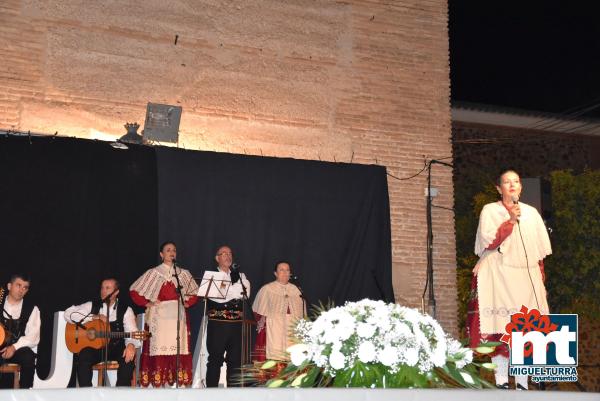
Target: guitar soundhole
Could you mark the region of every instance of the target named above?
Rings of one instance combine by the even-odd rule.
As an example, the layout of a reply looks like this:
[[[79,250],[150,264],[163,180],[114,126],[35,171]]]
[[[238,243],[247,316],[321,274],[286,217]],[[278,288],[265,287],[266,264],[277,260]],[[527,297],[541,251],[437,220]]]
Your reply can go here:
[[[89,329],[86,331],[86,335],[88,339],[88,340],[92,341],[96,339],[96,330],[94,329]]]

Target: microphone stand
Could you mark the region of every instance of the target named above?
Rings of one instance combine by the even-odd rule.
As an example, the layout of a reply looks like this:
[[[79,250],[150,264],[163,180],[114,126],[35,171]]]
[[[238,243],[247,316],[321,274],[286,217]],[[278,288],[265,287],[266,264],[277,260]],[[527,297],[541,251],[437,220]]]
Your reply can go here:
[[[239,280],[242,287],[242,329],[241,338],[242,342],[241,351],[241,363],[240,370],[246,362],[247,352],[246,348],[249,348],[247,327],[246,326],[246,305],[248,301],[247,289],[244,283],[241,275],[242,273],[238,265],[235,270],[239,273]],[[244,387],[244,376],[242,371],[241,374],[241,387]]]
[[[108,375],[107,377],[108,365],[108,353],[110,326],[110,321],[109,317],[110,311],[110,299],[112,295],[111,294],[103,300],[103,305],[106,304],[106,320],[104,330],[105,343],[103,359],[104,368],[103,371],[103,387],[107,387]]]
[[[184,306],[183,294],[182,293],[182,288],[177,271],[178,264],[174,261],[173,262],[174,273],[173,275],[177,281],[176,291],[178,295],[177,321],[177,325],[176,330],[177,330],[176,339],[177,348],[176,353],[176,367],[175,378],[176,388],[179,388],[179,381],[180,359],[180,336],[181,314],[181,307]]]
[[[206,332],[208,329],[208,324],[209,320],[207,316],[207,308],[208,296],[210,289],[214,282],[213,277],[210,277],[205,294],[200,296],[203,300],[203,309],[201,322],[198,341],[200,345],[200,352],[198,358],[200,362],[198,363],[202,368],[204,357],[203,348],[202,344],[206,342],[205,333],[204,327],[206,326]],[[203,381],[201,381],[201,388],[206,388],[206,379]],[[201,286],[204,280],[203,276],[200,280]],[[201,370],[200,377],[203,375]],[[197,278],[194,279],[198,280]]]
[[[297,276],[293,276],[293,280],[290,280],[291,283],[297,287],[300,292],[300,296],[302,300],[303,306],[303,318],[306,318],[307,314],[306,305],[306,299],[303,291],[299,283]]]
[[[453,166],[449,163],[443,162],[439,160],[430,160],[427,164],[428,173],[427,190],[427,203],[426,207],[427,227],[427,260],[426,281],[424,290],[421,299],[421,303],[422,313],[425,313],[425,295],[428,290],[428,314],[436,319],[437,311],[436,299],[434,292],[434,278],[433,255],[433,239],[434,241],[432,223],[432,207],[434,207],[432,200],[433,198],[431,191],[431,170],[433,164],[438,164],[452,168]]]

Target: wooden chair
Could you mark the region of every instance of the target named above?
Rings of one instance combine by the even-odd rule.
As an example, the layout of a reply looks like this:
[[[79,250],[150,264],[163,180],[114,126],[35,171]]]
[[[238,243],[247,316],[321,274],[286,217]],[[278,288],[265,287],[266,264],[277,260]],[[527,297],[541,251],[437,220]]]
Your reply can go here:
[[[0,365],[0,373],[4,374],[8,373],[12,373],[14,375],[14,379],[13,388],[15,389],[19,389],[20,371],[20,365],[18,364],[12,363],[8,363],[6,364]]]
[[[97,383],[98,387],[102,387],[104,384],[104,370],[105,366],[103,362],[93,365],[92,369],[97,371],[98,377],[98,381]],[[107,370],[118,370],[120,364],[116,361],[108,361]],[[135,388],[137,383],[136,376],[136,372],[135,368],[134,368],[131,380],[131,387]]]

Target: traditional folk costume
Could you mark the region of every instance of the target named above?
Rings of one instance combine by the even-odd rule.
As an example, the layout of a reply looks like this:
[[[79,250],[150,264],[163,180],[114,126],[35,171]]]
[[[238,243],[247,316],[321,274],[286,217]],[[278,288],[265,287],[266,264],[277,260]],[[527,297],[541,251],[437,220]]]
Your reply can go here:
[[[138,331],[135,315],[131,307],[117,298],[112,305],[108,306],[100,300],[90,301],[80,305],[71,306],[64,311],[64,318],[69,323],[87,323],[92,320],[92,316],[100,314],[108,316],[111,332],[133,332]],[[109,340],[108,349],[108,360],[113,360],[119,363],[116,386],[130,386],[132,376],[135,366],[133,361],[126,363],[123,356],[123,351],[128,344],[132,344],[136,348],[140,348],[140,341],[132,338],[122,339],[117,338]],[[85,347],[78,353],[77,372],[78,387],[92,387],[92,369],[93,365],[103,360],[104,349],[95,349],[91,347]]]
[[[254,352],[254,359],[261,362],[266,359],[277,360],[289,360],[286,350],[291,344],[291,334],[295,322],[304,316],[305,310],[300,290],[292,283],[283,284],[274,281],[263,286],[258,293],[252,306],[257,322],[257,337]]]
[[[20,365],[20,379],[19,386],[24,389],[33,387],[37,346],[40,340],[40,335],[41,321],[39,309],[25,298],[15,304],[11,304],[7,298],[0,297],[0,324],[10,333],[5,340],[4,344],[0,344],[0,349],[12,345],[16,350],[12,358],[6,360],[0,357],[0,364],[9,363],[16,363]],[[3,379],[10,376],[0,374],[0,382],[3,387],[12,388],[12,380],[5,383]]]
[[[225,299],[209,298],[207,304],[208,309],[207,314],[208,320],[206,336],[206,344],[208,355],[206,371],[206,387],[218,387],[221,367],[225,361],[227,368],[226,378],[228,387],[239,385],[233,379],[234,375],[239,374],[242,362],[242,326],[244,322],[244,299],[243,288],[247,290],[246,297],[250,296],[250,283],[244,274],[237,271],[224,272],[219,268],[216,269],[226,274],[228,280],[232,282]]]
[[[175,381],[177,346],[177,335],[178,297],[176,289],[177,282],[174,276],[174,268],[163,263],[155,268],[150,269],[134,282],[130,288],[131,300],[141,306],[147,306],[149,302],[162,301],[157,305],[147,307],[145,312],[146,330],[150,331],[152,335],[149,340],[144,341],[141,358],[141,385],[147,387],[150,383],[156,387],[166,384],[173,385]],[[192,355],[190,351],[190,332],[187,312],[182,308],[180,316],[181,320],[180,329],[180,369],[177,373],[177,378],[179,385],[190,385],[192,381]],[[177,267],[177,272],[183,291],[185,307],[189,307],[195,304],[198,299],[196,295],[188,296],[197,293],[198,287],[189,271]]]
[[[501,201],[485,205],[481,212],[475,245],[475,253],[480,257],[478,275],[473,277],[468,308],[467,327],[471,347],[475,347],[483,341],[498,341],[505,332],[505,327],[510,321],[510,315],[519,312],[522,306],[538,309],[543,315],[549,313],[544,282],[544,274],[543,259],[552,252],[548,233],[540,215],[534,207],[520,202],[521,215],[517,224],[511,224],[508,210]],[[504,345],[497,348],[492,360],[498,365],[496,376],[497,385],[508,382],[508,373],[508,348]],[[523,387],[527,385],[526,378]],[[517,382],[524,380],[517,378]]]

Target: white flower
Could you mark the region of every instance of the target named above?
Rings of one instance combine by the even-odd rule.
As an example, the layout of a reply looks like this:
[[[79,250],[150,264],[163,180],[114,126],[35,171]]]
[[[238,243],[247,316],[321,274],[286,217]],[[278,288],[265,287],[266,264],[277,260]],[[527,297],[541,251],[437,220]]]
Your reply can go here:
[[[333,369],[338,370],[345,368],[345,360],[344,356],[341,352],[337,351],[333,351],[329,357],[329,360],[330,364]]]
[[[428,372],[435,367],[445,365],[448,358],[452,358],[459,369],[472,361],[472,352],[445,334],[441,326],[435,319],[416,310],[398,305],[364,299],[358,302],[347,302],[344,306],[333,308],[321,314],[314,322],[300,321],[294,331],[297,338],[305,347],[290,348],[292,363],[297,366],[309,360],[333,376],[340,370],[352,368],[356,362],[369,363],[382,363],[393,372],[397,372],[403,365],[414,366],[422,373]]]
[[[411,348],[406,348],[403,356],[407,365],[411,366],[415,366],[419,360],[419,351],[417,348],[409,347]]]
[[[358,323],[357,328],[357,333],[359,337],[365,338],[369,338],[373,336],[374,335],[377,328],[374,325],[366,323]]]
[[[454,355],[462,351],[462,347],[461,343],[454,339],[450,337],[447,338],[447,342],[448,354],[450,355]]]
[[[374,346],[372,342],[368,341],[364,341],[359,347],[358,352],[358,358],[362,361],[360,362],[366,363],[370,362],[374,360],[376,356],[376,351]]]
[[[291,361],[295,366],[299,366],[308,359],[309,353],[309,347],[304,344],[296,344],[287,348],[287,350],[290,354]]]
[[[383,364],[389,367],[391,367],[395,365],[398,361],[398,356],[397,351],[394,347],[387,345],[383,350],[379,351],[378,356],[379,361]]]
[[[315,338],[319,337],[326,329],[327,322],[323,319],[320,318],[313,322],[313,323],[308,332],[309,337]]]
[[[339,352],[340,351],[342,346],[342,342],[338,341],[333,341],[335,342],[331,343],[331,350],[332,352],[337,351]]]
[[[463,358],[455,362],[456,366],[456,367],[460,369],[464,367],[468,364],[472,362],[473,354],[472,350],[468,349],[465,349]]]
[[[461,343],[457,341],[450,337],[447,337],[447,354],[455,359],[455,363],[457,368],[462,368],[473,361],[473,353],[471,349],[462,347]]]

